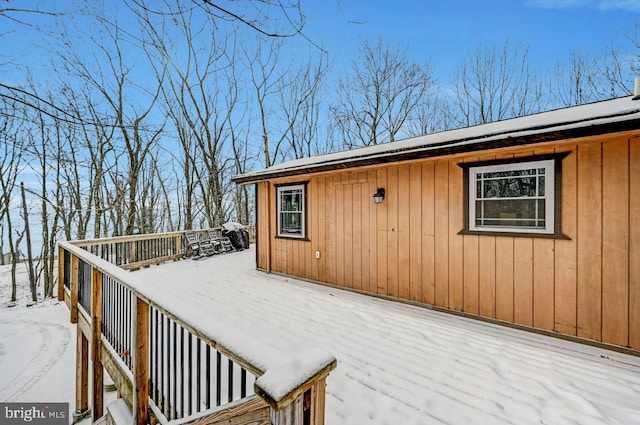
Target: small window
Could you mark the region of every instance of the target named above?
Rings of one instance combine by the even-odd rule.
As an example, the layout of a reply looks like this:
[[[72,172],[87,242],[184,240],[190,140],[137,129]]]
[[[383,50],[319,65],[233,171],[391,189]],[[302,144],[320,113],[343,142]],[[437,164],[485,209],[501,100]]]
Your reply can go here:
[[[554,234],[555,190],[555,160],[547,160],[500,164],[481,166],[471,166],[468,170],[468,229],[477,232],[494,232]]]
[[[277,224],[278,236],[284,237],[305,238],[305,193],[306,185],[302,184],[297,185],[277,186],[277,204],[278,222]]]

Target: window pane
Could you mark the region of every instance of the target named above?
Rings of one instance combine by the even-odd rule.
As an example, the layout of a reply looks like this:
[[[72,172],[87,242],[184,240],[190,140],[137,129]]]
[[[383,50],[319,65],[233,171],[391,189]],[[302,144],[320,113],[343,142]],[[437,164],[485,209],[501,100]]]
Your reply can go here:
[[[538,218],[543,219],[547,218],[546,217],[546,204],[545,200],[538,200]]]
[[[502,178],[534,176],[538,173],[536,169],[521,169],[523,170],[502,171],[490,172],[486,173],[482,173],[483,178],[486,179]]]
[[[545,196],[545,178],[544,176],[540,176],[538,179],[538,196]]]
[[[544,204],[544,200],[526,199],[522,200],[498,200],[476,201],[476,225],[481,226],[529,227],[544,227]]]
[[[302,234],[302,217],[301,213],[297,213],[283,212],[281,215],[281,233],[294,234]]]
[[[301,211],[302,205],[302,190],[283,190],[281,193],[281,211]]]
[[[483,192],[480,198],[494,198],[517,197],[531,197],[536,196],[536,177],[517,177],[515,178],[494,179],[483,181]]]

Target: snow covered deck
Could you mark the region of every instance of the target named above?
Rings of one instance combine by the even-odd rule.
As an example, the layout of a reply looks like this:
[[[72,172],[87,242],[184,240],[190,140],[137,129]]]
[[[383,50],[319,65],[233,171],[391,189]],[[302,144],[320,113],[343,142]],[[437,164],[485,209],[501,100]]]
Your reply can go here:
[[[219,321],[227,322],[254,338],[284,351],[299,352],[312,347],[323,347],[338,358],[338,366],[327,379],[326,420],[327,424],[552,424],[640,424],[640,358],[407,305],[255,271],[255,253],[253,248],[247,251],[217,256],[196,261],[188,260],[164,264],[134,272],[154,289],[174,298],[173,312],[179,317],[181,311],[199,309]]]

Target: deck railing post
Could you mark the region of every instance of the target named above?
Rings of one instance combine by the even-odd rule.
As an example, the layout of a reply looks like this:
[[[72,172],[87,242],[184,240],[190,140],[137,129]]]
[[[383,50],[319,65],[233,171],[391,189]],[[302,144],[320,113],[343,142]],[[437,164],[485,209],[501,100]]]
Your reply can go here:
[[[273,408],[270,409],[270,425],[324,425],[325,413],[325,396],[326,378],[322,378],[314,383],[312,387],[297,397],[288,405],[282,408],[279,411]]]
[[[303,408],[302,395],[301,395],[288,405],[279,410],[272,408],[270,410],[270,425],[303,425]]]
[[[269,370],[255,381],[254,386],[255,393],[270,406],[270,425],[324,425],[326,376],[338,365],[336,359],[328,353],[316,350],[312,350],[291,358],[290,361],[273,370]],[[291,370],[297,370],[297,374],[292,374]]]
[[[63,248],[59,246],[58,249],[58,292],[57,297],[58,295],[58,301],[64,301],[64,276],[65,272],[64,253],[65,252]]]
[[[144,300],[136,296],[135,299],[133,332],[134,364],[134,392],[133,403],[134,425],[145,425],[148,421],[149,393],[149,367],[148,363],[149,359],[149,304]]]
[[[72,254],[71,257],[71,269],[70,312],[70,319],[71,323],[76,324],[78,321],[78,302],[79,280],[79,260],[77,256]]]
[[[325,419],[325,407],[326,385],[326,378],[320,378],[314,385],[311,389],[310,398],[311,405],[310,406],[310,416],[312,419],[312,425],[324,425]]]
[[[180,235],[176,235],[175,238],[175,250],[174,254],[178,254],[181,253],[182,249],[182,236]]]
[[[91,332],[92,365],[93,377],[93,403],[92,408],[94,421],[103,416],[103,368],[101,360],[101,353],[102,345],[101,341],[102,329],[102,287],[103,279],[102,272],[92,267],[92,309]]]
[[[89,347],[88,340],[82,332],[80,326],[76,326],[77,330],[76,349],[77,349],[76,358],[76,375],[75,402],[74,423],[88,415],[88,361]]]
[[[130,244],[129,258],[128,263],[135,263],[137,260],[137,256],[136,249],[137,249],[136,245],[136,241],[131,241]]]

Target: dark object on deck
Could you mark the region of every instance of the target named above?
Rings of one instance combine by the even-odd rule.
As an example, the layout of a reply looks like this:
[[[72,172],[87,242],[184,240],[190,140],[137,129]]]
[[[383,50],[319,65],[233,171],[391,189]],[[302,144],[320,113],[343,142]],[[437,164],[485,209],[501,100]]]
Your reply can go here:
[[[231,243],[236,250],[241,250],[249,248],[249,234],[247,229],[243,227],[239,227],[232,228],[229,226],[225,226],[222,231],[222,234],[227,237],[228,237]]]

